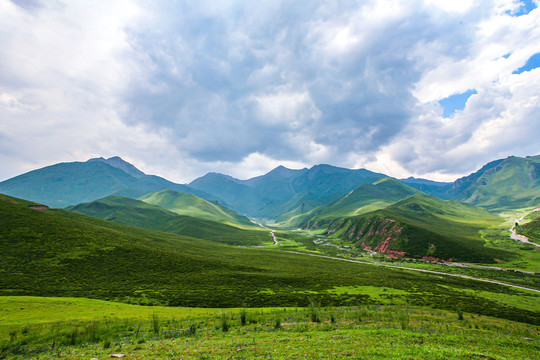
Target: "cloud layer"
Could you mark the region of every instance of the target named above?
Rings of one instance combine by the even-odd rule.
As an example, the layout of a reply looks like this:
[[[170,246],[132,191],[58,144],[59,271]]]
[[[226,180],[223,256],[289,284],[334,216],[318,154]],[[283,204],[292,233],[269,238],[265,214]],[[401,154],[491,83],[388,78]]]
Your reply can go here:
[[[419,176],[450,181],[497,157],[533,155],[540,152],[540,68],[513,74],[540,50],[540,10],[536,8],[526,14],[518,1],[360,1],[314,2],[264,1],[253,3],[238,1],[162,2],[123,1],[82,3],[26,1],[0,2],[0,159],[0,179],[59,161],[83,160],[89,157],[120,155],[148,173],[155,173],[183,183],[212,170],[244,178],[261,174],[280,164],[296,167],[325,163],[349,167],[362,167],[396,176]],[[439,100],[471,89],[478,91],[468,99],[464,109],[445,119]]]

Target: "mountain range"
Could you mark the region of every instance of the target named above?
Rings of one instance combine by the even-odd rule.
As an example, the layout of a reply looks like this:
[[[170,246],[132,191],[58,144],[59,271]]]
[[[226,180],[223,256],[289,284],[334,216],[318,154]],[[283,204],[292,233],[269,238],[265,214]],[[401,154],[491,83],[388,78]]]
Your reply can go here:
[[[209,173],[193,181],[187,185],[174,183],[160,177],[146,174],[118,157],[98,158],[83,162],[61,163],[25,173],[0,183],[0,193],[35,201],[53,207],[63,207],[96,200],[111,195],[139,198],[150,193],[166,190],[187,193],[234,210],[245,216],[283,221],[305,214],[320,206],[329,204],[365,184],[372,184],[388,176],[363,169],[354,170],[325,165],[295,170],[280,166],[264,175],[246,180],[240,180],[220,173]],[[443,199],[452,199],[498,211],[506,209],[530,207],[540,204],[540,155],[521,158],[513,156],[488,163],[476,172],[451,183],[443,183],[422,179],[407,178],[399,181],[410,187]]]

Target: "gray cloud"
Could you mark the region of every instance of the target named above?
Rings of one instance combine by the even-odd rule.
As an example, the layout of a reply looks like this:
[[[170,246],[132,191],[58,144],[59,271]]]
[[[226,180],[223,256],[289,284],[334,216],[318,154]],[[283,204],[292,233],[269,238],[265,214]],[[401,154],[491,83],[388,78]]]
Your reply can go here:
[[[429,19],[429,14],[408,9],[409,14],[385,22],[365,26],[355,22],[365,20],[361,14],[349,16],[359,8],[346,3],[331,7],[320,4],[299,8],[296,4],[284,3],[264,3],[261,8],[233,5],[221,11],[208,11],[205,4],[194,8],[183,3],[166,9],[156,9],[167,12],[155,21],[161,26],[138,29],[131,34],[132,45],[141,55],[139,66],[144,79],[135,79],[126,98],[130,106],[128,119],[170,128],[175,134],[175,145],[201,161],[217,160],[238,161],[255,151],[279,158],[299,158],[309,162],[309,149],[302,149],[289,139],[299,132],[319,144],[334,148],[336,153],[372,151],[391,140],[409,121],[415,100],[409,89],[421,76],[416,59],[410,57],[410,49],[421,42],[436,39],[451,25],[443,23],[433,28],[436,19]],[[307,93],[315,111],[304,117],[301,126],[292,128],[287,121],[268,123],[257,109],[252,97],[274,96],[280,93],[289,94]],[[325,38],[328,33],[341,31],[336,27],[340,27],[352,37],[364,37],[357,45],[348,46],[341,54],[331,43],[335,39]],[[420,30],[428,33],[420,39],[416,36]]]

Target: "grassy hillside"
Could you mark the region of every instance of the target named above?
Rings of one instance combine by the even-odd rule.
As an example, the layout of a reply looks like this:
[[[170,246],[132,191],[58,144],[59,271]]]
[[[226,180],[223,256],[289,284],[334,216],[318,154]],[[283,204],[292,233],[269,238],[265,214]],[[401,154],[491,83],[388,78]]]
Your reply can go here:
[[[536,217],[536,218],[529,222],[525,224],[521,225],[518,226],[516,230],[517,232],[518,233],[527,237],[528,237],[529,241],[533,242],[537,244],[540,244],[540,217]],[[540,214],[540,212],[536,213]]]
[[[516,209],[533,206],[540,204],[540,155],[522,158],[513,156],[503,159],[494,161],[484,166],[477,172],[456,181],[449,192],[449,196],[464,202],[494,210],[509,209]]]
[[[62,210],[38,211],[25,206],[0,199],[0,295],[25,295],[83,297],[132,303],[203,307],[274,306],[306,306],[312,300],[324,305],[350,305],[388,303],[405,303],[450,309],[460,306],[464,311],[535,323],[540,323],[540,313],[529,308],[497,301],[502,297],[520,297],[529,306],[538,302],[538,294],[487,283],[423,273],[419,273],[264,249],[252,249],[233,247],[202,240],[126,226]]]
[[[244,216],[240,215],[236,212],[217,203],[213,203],[191,194],[178,192],[171,190],[163,190],[163,191],[147,194],[139,199],[149,204],[156,205],[162,208],[167,209],[179,215],[188,215],[193,217],[232,224],[253,225],[251,221]]]
[[[146,307],[83,299],[60,298],[0,297],[0,312],[7,315],[0,320],[0,357],[47,359],[54,358],[71,359],[110,358],[113,353],[125,354],[127,359],[199,359],[203,358],[220,359],[296,359],[305,358],[328,359],[497,359],[535,359],[540,347],[537,326],[453,311],[435,311],[422,307],[400,306],[375,306],[322,308],[315,305],[309,308],[237,309],[230,310]],[[41,310],[40,317],[35,316]]]
[[[136,168],[129,170],[128,165],[119,163],[119,160],[113,163],[115,167],[106,162],[93,159],[86,162],[80,162],[62,163],[46,167],[23,174],[7,180],[0,183],[0,192],[12,196],[35,201],[48,206],[62,208],[67,206],[95,200],[113,194],[121,194],[125,196],[141,195],[165,189],[171,189],[188,193],[192,193],[205,198],[215,200],[216,198],[208,194],[185,185],[176,184],[159,177],[145,174],[134,176]],[[127,169],[131,174],[124,171],[120,167]]]
[[[505,251],[485,247],[479,232],[486,227],[495,226],[501,222],[500,218],[482,209],[454,201],[445,201],[422,193],[418,193],[384,209],[359,216],[344,219],[331,226],[328,231],[332,236],[348,240],[360,247],[370,248],[378,252],[388,254],[392,256],[427,257],[446,259],[455,259],[474,262],[493,262],[497,259],[509,259],[514,255]]]
[[[340,218],[353,216],[384,208],[402,199],[414,194],[419,191],[412,188],[393,178],[383,178],[371,184],[364,184],[345,195],[327,204],[316,208],[303,215],[297,215],[286,221],[285,224],[293,227],[312,228],[323,228]]]
[[[272,239],[267,231],[259,230],[245,230],[232,226],[214,221],[201,219],[190,216],[180,215],[157,206],[148,204],[142,201],[112,195],[105,198],[88,203],[81,204],[67,208],[68,210],[122,224],[197,238],[225,243],[233,245],[252,245],[273,244]],[[183,194],[197,199],[201,202],[208,202],[189,194]]]

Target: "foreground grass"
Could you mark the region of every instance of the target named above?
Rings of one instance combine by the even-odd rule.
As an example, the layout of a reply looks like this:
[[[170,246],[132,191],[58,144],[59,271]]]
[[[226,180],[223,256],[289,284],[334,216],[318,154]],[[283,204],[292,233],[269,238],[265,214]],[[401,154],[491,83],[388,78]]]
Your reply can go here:
[[[307,308],[241,309],[226,310],[146,307],[112,303],[83,299],[52,299],[24,298],[19,300],[5,298],[0,303],[2,315],[0,326],[4,331],[0,332],[0,358],[11,359],[31,357],[39,359],[60,358],[64,359],[107,358],[114,353],[123,353],[129,359],[178,358],[209,359],[291,359],[309,358],[332,359],[338,358],[383,359],[537,359],[540,352],[539,330],[537,326],[477,315],[407,306],[376,306],[321,308],[314,304]],[[51,322],[57,314],[68,314],[71,310],[72,319],[67,315],[60,321]],[[31,315],[45,309],[49,310],[41,320]],[[15,310],[23,303],[31,308]],[[81,305],[87,305],[87,310],[81,309]],[[95,321],[87,320],[93,314]]]

